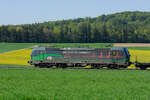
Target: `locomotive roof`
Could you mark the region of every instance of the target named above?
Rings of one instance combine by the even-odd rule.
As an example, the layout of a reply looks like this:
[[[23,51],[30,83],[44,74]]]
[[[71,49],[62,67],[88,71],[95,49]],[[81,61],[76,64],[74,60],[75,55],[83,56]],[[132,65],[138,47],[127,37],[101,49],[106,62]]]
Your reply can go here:
[[[40,47],[36,47],[32,50],[90,50],[103,49],[108,50],[106,49],[117,50],[124,50],[124,48],[120,47],[122,48],[114,48],[116,47],[112,48],[50,48]]]
[[[60,48],[60,50],[95,50],[95,48]]]
[[[111,48],[111,50],[124,50],[124,48],[120,47],[121,48],[113,47],[115,48]]]
[[[45,47],[36,47],[32,50],[45,50]]]

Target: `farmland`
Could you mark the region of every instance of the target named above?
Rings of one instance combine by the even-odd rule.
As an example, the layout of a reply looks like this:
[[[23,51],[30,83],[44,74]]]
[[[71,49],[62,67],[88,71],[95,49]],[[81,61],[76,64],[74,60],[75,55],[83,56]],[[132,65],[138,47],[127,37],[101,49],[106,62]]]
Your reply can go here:
[[[114,45],[112,44],[97,44],[99,43],[93,44],[77,44],[79,43],[71,44],[43,44],[30,44],[8,43],[0,43],[1,52],[0,55],[0,66],[4,66],[0,68],[0,100],[149,100],[150,98],[149,90],[150,82],[150,77],[149,79],[150,74],[148,70],[147,71],[135,70],[89,70],[75,69],[77,70],[69,69],[64,70],[60,69],[45,69],[33,68],[26,62],[30,59],[30,55],[32,48],[36,45],[44,46],[49,45],[55,45],[55,47],[79,47],[82,45],[90,47],[106,47]],[[150,59],[150,54],[149,47],[128,47],[131,55],[131,61],[134,62],[137,60],[143,62],[150,62],[149,57]],[[8,68],[6,67],[10,67],[14,66],[17,68]],[[133,64],[130,68],[134,68]],[[31,69],[26,69],[25,67],[29,68]]]
[[[30,49],[23,49],[21,50],[15,50],[10,52],[2,53],[0,55],[0,64],[7,64],[22,65],[30,65],[26,62],[30,60],[30,55],[32,50]]]
[[[95,47],[93,48],[106,47],[112,46],[115,44],[107,43],[93,43],[95,44],[89,43],[87,44],[83,43],[79,44],[81,43],[59,43],[61,44],[55,43],[48,43],[50,44],[46,43],[45,44],[39,43],[20,43],[22,44],[16,43],[0,43],[0,49],[1,47],[0,52],[1,50],[0,57],[0,64],[5,65],[3,64],[9,65],[7,64],[13,65],[11,64],[16,65],[25,65],[29,66],[30,65],[26,62],[30,60],[30,55],[33,47],[37,45],[39,46],[43,46],[54,45],[56,47],[82,47],[80,46],[87,47]],[[134,47],[133,44],[128,44],[129,47],[126,48],[128,48],[131,55],[131,61],[134,62],[137,60],[140,62],[150,62],[150,47]],[[135,44],[138,45],[140,44]],[[147,45],[149,44],[144,44]],[[130,66],[133,67],[135,66]]]
[[[144,71],[126,70],[122,71],[110,70],[70,70],[52,69],[54,70],[46,69],[0,69],[0,99],[3,100],[57,100],[149,100],[150,98],[149,89],[150,91],[150,79],[149,77],[150,75],[149,71]]]

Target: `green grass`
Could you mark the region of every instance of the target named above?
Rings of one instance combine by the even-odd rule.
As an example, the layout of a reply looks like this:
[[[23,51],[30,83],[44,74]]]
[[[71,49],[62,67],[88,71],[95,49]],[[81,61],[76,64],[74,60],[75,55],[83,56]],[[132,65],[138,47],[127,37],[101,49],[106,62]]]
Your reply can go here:
[[[0,69],[0,100],[149,100],[150,98],[150,80],[149,75],[150,77],[150,72],[148,71],[123,70],[72,70],[66,69],[68,70],[54,69]]]
[[[0,43],[0,53],[9,51],[14,50],[26,48],[34,46],[36,44],[30,43],[32,44],[28,43]]]
[[[112,46],[112,43],[0,43],[0,53],[9,51],[14,50],[26,48],[33,48],[35,45],[42,46],[54,45],[56,49],[57,48],[59,48],[63,47],[61,48],[66,47],[94,47],[92,48],[105,47]]]
[[[75,47],[87,47],[98,48],[113,47],[113,43],[0,43],[0,53],[9,51],[14,50],[26,48],[32,48],[37,45],[38,46],[45,46],[52,45],[56,48]],[[150,47],[126,47],[129,49],[144,50],[150,50]]]
[[[0,64],[0,67],[34,67],[30,65],[21,65],[9,64]]]

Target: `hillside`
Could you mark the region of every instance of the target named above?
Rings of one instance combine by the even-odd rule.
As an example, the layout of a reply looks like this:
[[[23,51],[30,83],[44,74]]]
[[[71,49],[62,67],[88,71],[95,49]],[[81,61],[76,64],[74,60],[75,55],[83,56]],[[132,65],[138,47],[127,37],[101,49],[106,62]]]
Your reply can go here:
[[[101,42],[105,43],[120,42],[127,43],[133,42],[137,43],[141,42],[145,43],[150,42],[150,28],[149,30],[150,24],[150,12],[141,12],[135,11],[137,12],[125,12],[107,15],[97,16],[99,17],[92,18],[86,17],[88,18],[82,18],[66,20],[56,21],[52,21],[41,23],[30,24],[20,25],[5,25],[0,26],[0,42],[12,42],[33,43],[40,43],[44,42],[46,43],[50,42],[57,43],[71,43],[69,42],[76,43],[96,43]]]

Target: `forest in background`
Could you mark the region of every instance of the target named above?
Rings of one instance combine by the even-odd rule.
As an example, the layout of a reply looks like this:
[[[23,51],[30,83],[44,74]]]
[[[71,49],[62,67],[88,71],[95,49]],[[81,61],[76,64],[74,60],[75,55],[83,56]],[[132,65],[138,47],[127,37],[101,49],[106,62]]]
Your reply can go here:
[[[28,43],[119,43],[132,43],[130,42],[137,43],[150,43],[150,12],[142,12],[136,11],[134,12],[124,12],[107,15],[102,15],[97,17],[91,18],[90,17],[73,19],[56,21],[51,21],[47,22],[30,24],[16,25],[1,25],[0,28],[0,42],[7,42]]]

